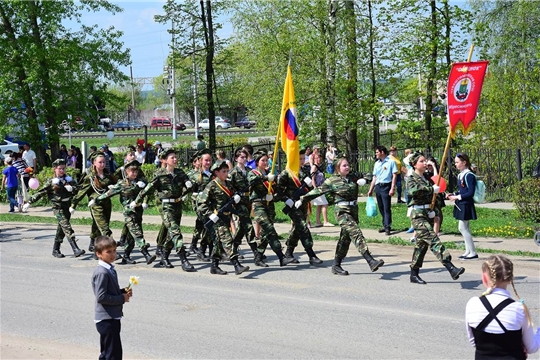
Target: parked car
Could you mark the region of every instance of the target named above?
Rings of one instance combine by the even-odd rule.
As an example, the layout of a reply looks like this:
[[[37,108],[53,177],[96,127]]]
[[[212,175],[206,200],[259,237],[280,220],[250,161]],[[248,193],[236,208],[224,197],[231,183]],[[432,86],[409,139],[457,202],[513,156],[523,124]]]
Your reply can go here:
[[[114,130],[129,130],[131,129],[131,125],[130,122],[124,121],[111,125]]]
[[[17,152],[19,151],[19,144],[8,140],[1,140],[0,143],[0,148],[1,154],[5,154],[7,150],[8,151]]]
[[[241,119],[235,122],[235,126],[248,129],[254,127],[256,124],[256,122],[252,120],[250,120],[248,116],[246,116]]]
[[[164,117],[155,117],[151,119],[150,127],[156,129],[162,128],[166,128],[172,130],[172,123],[170,118]],[[176,130],[184,130],[186,129],[186,125],[182,123],[177,123],[176,126]]]
[[[218,129],[227,129],[231,127],[231,124],[227,122],[222,121],[218,121],[217,117],[215,123],[215,128]],[[209,119],[202,119],[198,124],[198,126],[200,129],[209,130],[210,124]]]
[[[231,122],[229,118],[221,116],[215,116],[216,122],[219,121],[226,122],[230,124]]]
[[[131,121],[130,123],[129,121],[130,128],[136,130],[141,130],[143,126],[139,123]]]

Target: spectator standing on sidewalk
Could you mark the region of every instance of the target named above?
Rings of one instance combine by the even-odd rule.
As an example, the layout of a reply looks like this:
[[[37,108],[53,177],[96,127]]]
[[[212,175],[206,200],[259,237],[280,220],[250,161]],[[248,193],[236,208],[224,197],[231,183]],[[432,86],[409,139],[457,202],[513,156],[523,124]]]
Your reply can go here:
[[[473,197],[475,192],[476,182],[476,175],[470,170],[471,164],[468,154],[458,153],[454,159],[456,168],[460,171],[458,178],[458,191],[452,194],[447,194],[447,199],[455,202],[453,214],[458,221],[458,229],[464,238],[465,246],[465,253],[459,257],[465,260],[477,259],[478,257],[470,229],[470,220],[476,220],[477,218]]]
[[[35,152],[31,149],[29,144],[24,144],[24,151],[22,155],[23,158],[28,165],[28,166],[32,167],[33,172],[37,174],[37,160]]]
[[[389,152],[389,158],[393,160],[396,164],[397,169],[396,180],[397,199],[397,203],[404,203],[406,202],[401,199],[402,193],[402,164],[400,160],[397,156],[397,149],[395,146],[391,146]]]
[[[12,164],[12,160],[8,159],[6,162],[7,166],[3,171],[2,184],[2,190],[6,189],[8,198],[10,205],[9,213],[15,212],[15,208],[17,207],[18,203],[15,197],[18,187],[18,178],[20,176],[16,168]]]
[[[391,210],[391,198],[394,194],[397,175],[397,167],[395,162],[388,157],[388,150],[383,146],[376,146],[375,153],[377,160],[374,166],[373,177],[368,195],[368,196],[372,196],[374,189],[377,198],[378,208],[382,216],[382,223],[383,227],[379,231],[380,233],[384,232],[387,236],[391,234],[392,217]]]
[[[328,210],[329,204],[324,194],[320,196],[312,200],[311,205],[316,208],[315,215],[316,213],[316,219],[314,227],[331,227],[335,226],[328,221]],[[314,163],[311,167],[310,173],[313,185],[314,183],[314,188],[321,186],[325,180],[325,176],[323,172],[322,165],[322,159],[319,153],[313,153],[313,157]],[[323,222],[325,223],[321,223],[321,214],[322,212]]]

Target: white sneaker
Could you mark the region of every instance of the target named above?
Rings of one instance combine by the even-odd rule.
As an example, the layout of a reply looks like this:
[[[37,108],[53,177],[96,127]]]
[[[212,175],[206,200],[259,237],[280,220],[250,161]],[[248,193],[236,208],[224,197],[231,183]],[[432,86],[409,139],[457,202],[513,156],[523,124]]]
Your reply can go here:
[[[17,206],[14,207],[14,212],[19,212],[19,207]]]
[[[416,243],[416,239],[417,241],[416,237],[412,236],[414,237],[412,237],[409,239],[411,243]]]
[[[335,225],[331,223],[327,222],[322,225],[325,227],[335,227]]]

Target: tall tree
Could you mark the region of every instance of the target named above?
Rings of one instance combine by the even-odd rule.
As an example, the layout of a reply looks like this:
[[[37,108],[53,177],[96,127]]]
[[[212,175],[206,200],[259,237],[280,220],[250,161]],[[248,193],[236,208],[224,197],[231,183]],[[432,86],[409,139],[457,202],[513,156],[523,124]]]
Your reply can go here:
[[[98,11],[103,10],[113,13],[120,12],[121,8],[106,1],[64,1],[60,2],[29,0],[29,1],[0,2],[0,18],[1,22],[0,45],[5,54],[0,60],[0,91],[3,95],[3,103],[12,105],[10,107],[2,106],[0,114],[0,123],[8,124],[22,118],[26,121],[17,123],[19,133],[24,135],[36,151],[39,163],[44,164],[45,152],[43,146],[42,129],[48,129],[46,142],[50,145],[53,158],[58,155],[58,125],[72,114],[97,119],[96,102],[103,104],[107,101],[106,83],[127,79],[117,68],[121,65],[129,65],[129,51],[122,49],[122,43],[118,40],[121,34],[112,27],[103,29],[93,26],[81,26],[80,30],[69,29],[63,23],[66,19],[80,22],[83,11]]]

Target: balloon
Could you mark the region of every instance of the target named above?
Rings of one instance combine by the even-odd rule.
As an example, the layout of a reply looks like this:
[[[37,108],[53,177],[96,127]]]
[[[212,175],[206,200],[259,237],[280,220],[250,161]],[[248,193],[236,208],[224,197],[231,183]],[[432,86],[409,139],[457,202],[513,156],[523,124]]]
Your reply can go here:
[[[38,188],[39,186],[39,181],[35,178],[31,178],[28,183],[29,187],[34,190]]]
[[[440,179],[440,183],[438,184],[440,187],[440,191],[441,193],[445,191],[447,187],[447,184],[445,179],[441,177]],[[439,176],[437,175],[433,176],[431,178],[435,184],[436,186],[437,184],[437,180],[438,182]]]
[[[114,137],[114,132],[112,131],[108,131],[107,134],[107,138],[108,140],[112,140]]]

